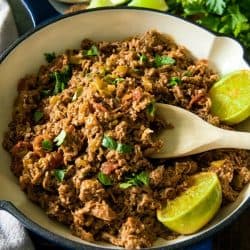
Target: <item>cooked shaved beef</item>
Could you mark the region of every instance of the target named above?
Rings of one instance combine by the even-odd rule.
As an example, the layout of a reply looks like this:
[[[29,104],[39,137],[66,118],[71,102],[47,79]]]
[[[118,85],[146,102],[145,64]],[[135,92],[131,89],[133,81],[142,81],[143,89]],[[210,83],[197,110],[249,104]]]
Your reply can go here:
[[[163,142],[154,140],[154,135],[164,128],[170,128],[172,124],[166,124],[154,115],[154,102],[160,102],[176,105],[189,110],[214,125],[232,129],[222,124],[219,119],[210,113],[211,103],[208,92],[213,83],[220,78],[208,65],[208,61],[195,59],[188,50],[168,37],[155,31],[149,31],[142,35],[121,41],[109,42],[105,41],[97,42],[87,39],[82,40],[80,49],[68,50],[40,68],[38,73],[21,79],[18,85],[18,95],[14,104],[13,117],[3,142],[4,148],[11,153],[12,161],[10,168],[19,179],[20,185],[29,198],[41,206],[49,216],[68,225],[73,234],[86,241],[104,240],[129,249],[150,248],[157,237],[171,239],[177,236],[156,220],[156,210],[162,207],[168,200],[173,199],[190,185],[186,180],[189,176],[202,171],[212,171],[217,173],[221,183],[224,203],[234,201],[244,187],[250,180],[250,152],[242,150],[216,150],[184,158],[165,160],[153,160],[147,156],[161,148]],[[164,63],[166,57],[173,62]]]

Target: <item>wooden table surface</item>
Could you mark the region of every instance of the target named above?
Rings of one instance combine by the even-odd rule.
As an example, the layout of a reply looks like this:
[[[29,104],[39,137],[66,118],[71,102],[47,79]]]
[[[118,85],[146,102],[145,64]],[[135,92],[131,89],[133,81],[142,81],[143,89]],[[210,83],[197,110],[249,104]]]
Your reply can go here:
[[[250,250],[250,206],[241,215],[234,220],[234,222],[218,233],[213,237],[213,250]],[[36,250],[64,250],[64,249],[46,241],[46,240],[42,239],[34,234],[30,234],[36,248]]]

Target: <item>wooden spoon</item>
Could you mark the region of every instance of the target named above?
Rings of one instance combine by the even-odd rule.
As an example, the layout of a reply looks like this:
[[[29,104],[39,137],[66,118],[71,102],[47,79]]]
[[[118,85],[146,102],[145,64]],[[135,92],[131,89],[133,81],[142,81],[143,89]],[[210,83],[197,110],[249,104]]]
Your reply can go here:
[[[250,133],[246,132],[239,132],[218,128],[206,122],[196,115],[184,109],[171,105],[156,103],[156,115],[165,121],[173,125],[173,129],[163,129],[156,138],[162,140],[164,144],[160,151],[149,156],[152,158],[167,158],[191,155],[194,154],[199,153],[213,149],[224,148],[231,148],[250,149]]]

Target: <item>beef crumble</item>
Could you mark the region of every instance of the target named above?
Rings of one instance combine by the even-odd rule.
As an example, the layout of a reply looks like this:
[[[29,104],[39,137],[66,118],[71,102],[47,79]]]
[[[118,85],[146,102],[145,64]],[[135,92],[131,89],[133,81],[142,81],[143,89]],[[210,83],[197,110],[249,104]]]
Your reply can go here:
[[[164,227],[156,218],[156,210],[187,188],[186,178],[200,171],[213,171],[217,173],[222,186],[224,204],[235,200],[242,189],[250,180],[250,153],[244,150],[216,150],[188,157],[168,160],[153,160],[148,157],[149,153],[160,149],[162,141],[154,141],[151,137],[165,125],[154,115],[155,101],[180,106],[196,114],[213,125],[222,126],[219,119],[210,113],[211,102],[208,92],[213,83],[219,79],[218,75],[209,68],[206,60],[197,60],[182,46],[178,45],[168,37],[155,31],[150,31],[140,36],[121,41],[109,42],[96,42],[86,39],[82,41],[80,49],[68,50],[52,59],[49,63],[40,67],[38,74],[22,78],[18,85],[18,96],[15,102],[12,119],[2,145],[12,156],[11,170],[19,178],[20,186],[30,199],[40,205],[49,216],[69,226],[73,234],[87,241],[103,240],[122,247],[133,249],[150,247],[159,236],[170,240],[177,235]]]

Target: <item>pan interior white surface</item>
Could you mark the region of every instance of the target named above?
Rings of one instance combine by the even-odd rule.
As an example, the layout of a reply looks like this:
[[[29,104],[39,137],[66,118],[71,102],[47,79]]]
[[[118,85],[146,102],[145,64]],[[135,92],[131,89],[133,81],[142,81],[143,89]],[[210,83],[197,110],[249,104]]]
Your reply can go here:
[[[45,63],[44,58],[44,52],[54,52],[58,53],[62,52],[67,48],[77,48],[83,38],[90,38],[96,40],[113,40],[122,39],[143,33],[148,30],[154,29],[172,36],[176,42],[183,45],[190,50],[195,57],[208,59],[211,66],[217,70],[222,75],[234,70],[250,68],[243,58],[243,51],[241,46],[235,41],[226,37],[217,37],[203,29],[177,18],[156,12],[120,9],[121,10],[104,10],[96,12],[89,12],[68,17],[60,20],[37,31],[19,44],[16,47],[4,60],[0,66],[0,98],[1,102],[0,113],[0,141],[2,142],[4,133],[11,118],[11,112],[14,99],[17,93],[16,88],[17,81],[22,77],[27,74],[36,72],[41,64]],[[1,161],[0,178],[0,200],[6,200],[10,201],[22,212],[29,218],[38,224],[50,231],[72,240],[82,242],[79,238],[72,236],[67,228],[58,223],[53,221],[47,217],[43,210],[29,201],[19,187],[17,180],[9,170],[10,158],[8,154],[0,146],[0,157]],[[196,234],[188,236],[181,236],[174,240],[167,242],[161,239],[155,242],[155,246],[163,246],[170,245],[174,243],[188,240],[207,231],[212,229],[232,215],[237,209],[245,203],[250,194],[250,184],[241,193],[236,202],[230,204],[222,209],[209,225]],[[244,123],[244,129],[250,131],[250,121]],[[108,246],[108,244],[102,243],[96,243],[102,246]],[[87,242],[83,243],[94,246],[95,244]]]

